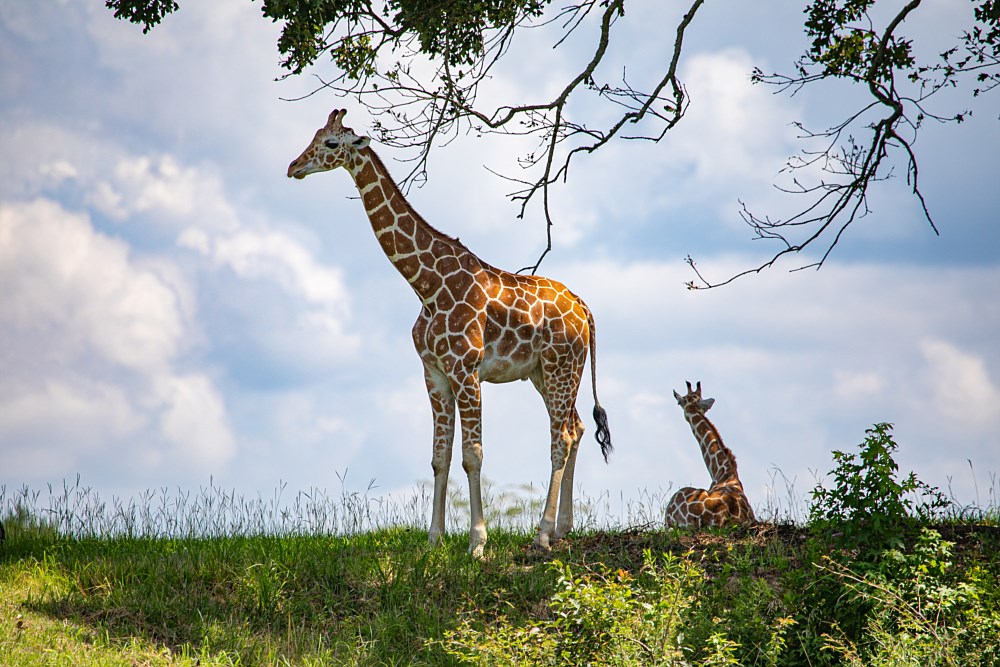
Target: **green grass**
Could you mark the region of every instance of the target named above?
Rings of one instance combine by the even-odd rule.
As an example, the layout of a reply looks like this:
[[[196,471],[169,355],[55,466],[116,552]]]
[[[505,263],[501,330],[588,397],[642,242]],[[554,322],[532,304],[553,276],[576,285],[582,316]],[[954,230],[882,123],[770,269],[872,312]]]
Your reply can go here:
[[[787,521],[772,505],[769,520],[750,527],[700,531],[669,529],[650,519],[639,528],[597,524],[607,513],[608,498],[582,504],[583,527],[542,554],[531,549],[536,502],[526,493],[493,494],[490,539],[482,561],[468,557],[462,503],[452,497],[453,530],[441,547],[429,548],[425,529],[426,498],[389,502],[362,492],[331,496],[313,491],[283,502],[281,490],[267,498],[246,499],[211,488],[196,494],[152,492],[134,500],[105,502],[79,483],[42,494],[23,489],[10,493],[0,486],[0,512],[8,533],[0,548],[0,666],[15,667],[42,665],[544,665],[1000,665],[1000,513],[994,503],[984,508],[939,508],[929,515],[901,496],[889,427],[877,425],[861,451],[870,461],[858,469],[854,455],[840,454],[833,495],[813,490],[809,520]],[[645,505],[623,507],[631,519],[661,517],[666,493],[642,495]],[[891,524],[871,520],[900,510]],[[884,486],[871,506],[872,483]]]
[[[688,659],[707,661],[714,632],[721,626],[739,664],[767,664],[769,642],[784,619],[796,620],[788,631],[782,664],[794,664],[823,644],[823,633],[834,633],[836,618],[852,619],[836,606],[844,604],[842,582],[821,567],[824,555],[803,527],[766,525],[730,531],[693,532],[672,530],[598,532],[571,536],[545,555],[530,551],[532,534],[493,532],[484,561],[469,558],[465,535],[451,536],[441,548],[428,548],[424,531],[402,528],[349,536],[75,539],[11,524],[0,557],[0,663],[7,665],[430,665],[459,664],[446,639],[463,628],[466,645],[498,641],[490,633],[502,627],[528,629],[553,620],[553,596],[559,589],[559,561],[587,581],[639,581],[648,570],[643,554],[671,554],[699,573],[690,592],[698,605],[685,616]],[[984,610],[1000,612],[1000,528],[959,524],[945,529],[955,541],[956,580],[979,581]],[[811,664],[848,664],[814,660]]]

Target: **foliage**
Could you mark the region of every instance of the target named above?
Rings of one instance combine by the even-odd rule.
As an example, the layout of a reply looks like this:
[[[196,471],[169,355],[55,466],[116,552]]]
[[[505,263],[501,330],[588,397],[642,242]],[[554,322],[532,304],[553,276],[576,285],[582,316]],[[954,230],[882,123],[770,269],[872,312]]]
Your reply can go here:
[[[177,10],[178,6],[176,0],[106,0],[105,4],[107,8],[114,10],[114,16],[118,19],[123,19],[143,26],[143,34],[147,33],[168,14]]]
[[[487,2],[469,2],[462,0],[388,0],[381,12],[364,0],[264,0],[262,7],[263,14],[272,20],[284,22],[278,45],[279,52],[287,58],[281,64],[295,74],[300,73],[326,51],[331,51],[337,64],[353,79],[357,80],[374,72],[374,62],[383,38],[396,47],[409,37],[415,37],[420,52],[433,59],[440,58],[451,67],[470,66],[484,55],[487,34],[493,30],[514,26],[527,17],[538,17],[550,0],[491,0]],[[350,58],[342,58],[348,52],[355,54]]]
[[[882,422],[866,430],[866,438],[857,454],[834,450],[833,457],[838,466],[830,472],[834,479],[832,488],[828,489],[819,483],[813,490],[809,521],[814,530],[830,537],[836,547],[847,550],[859,549],[864,557],[878,556],[884,549],[901,547],[903,538],[915,527],[914,516],[928,518],[950,504],[938,490],[917,479],[913,472],[901,480],[897,476],[899,467],[892,455],[898,448],[890,433],[893,425]]]
[[[889,34],[887,43],[883,46],[882,41],[874,31],[861,29],[857,25],[873,7],[875,0],[845,0],[841,3],[836,0],[818,0],[806,8],[805,32],[812,41],[806,55],[800,62],[800,73],[808,75],[807,63],[820,65],[826,76],[850,77],[864,82],[869,77],[878,82],[886,82],[892,75],[893,70],[910,68],[914,64],[911,41]]]
[[[911,552],[893,549],[884,554],[884,570],[859,570],[831,563],[828,570],[844,584],[850,595],[868,602],[871,608],[864,637],[854,641],[838,630],[825,636],[825,649],[839,655],[850,667],[909,665],[947,665],[951,666],[994,665],[1000,660],[1000,649],[995,641],[1000,634],[1000,612],[981,604],[978,586],[954,575],[951,545],[934,530],[924,529]]]
[[[491,625],[474,616],[464,618],[456,630],[446,632],[442,643],[447,653],[469,664],[486,665],[706,665],[740,664],[736,656],[740,645],[730,638],[721,619],[707,617],[697,595],[705,586],[703,570],[685,558],[667,555],[657,559],[646,549],[639,574],[633,575],[622,569],[612,571],[600,564],[579,569],[557,560],[549,565],[557,575],[556,590],[549,600],[547,616],[518,626],[504,617]],[[774,664],[785,645],[784,634],[790,620],[778,618],[765,658],[767,664]]]

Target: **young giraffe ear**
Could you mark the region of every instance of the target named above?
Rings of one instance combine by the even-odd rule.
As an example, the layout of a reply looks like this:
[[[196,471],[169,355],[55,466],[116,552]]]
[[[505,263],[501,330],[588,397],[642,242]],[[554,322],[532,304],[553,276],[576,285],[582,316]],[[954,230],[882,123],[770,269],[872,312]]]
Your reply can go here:
[[[710,409],[714,405],[715,399],[713,398],[704,399],[700,402],[700,406],[702,411],[706,411]]]
[[[682,396],[681,396],[675,391],[673,391],[673,394],[678,403],[680,404],[682,400]]]

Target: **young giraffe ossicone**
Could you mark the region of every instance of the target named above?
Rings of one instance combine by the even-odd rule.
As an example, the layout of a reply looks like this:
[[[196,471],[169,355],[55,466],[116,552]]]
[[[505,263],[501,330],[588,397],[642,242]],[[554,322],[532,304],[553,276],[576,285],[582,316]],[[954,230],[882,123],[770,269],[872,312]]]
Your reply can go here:
[[[755,517],[738,475],[736,459],[732,452],[724,443],[717,429],[705,414],[715,403],[713,398],[702,399],[700,380],[694,389],[686,382],[688,393],[682,397],[677,392],[673,392],[699,444],[703,458],[712,480],[709,490],[685,486],[674,494],[666,508],[666,522],[671,525],[701,527],[755,522]]]
[[[545,549],[573,528],[573,476],[578,447],[585,426],[574,406],[589,350],[595,408],[596,436],[606,461],[612,448],[606,414],[597,399],[594,318],[583,301],[558,282],[537,276],[515,274],[489,266],[458,241],[431,227],[408,203],[376,153],[369,146],[370,140],[342,124],[346,110],[334,110],[303,153],[289,164],[287,176],[301,179],[310,174],[344,167],[352,175],[381,249],[419,297],[423,307],[412,330],[413,343],[423,363],[426,388],[433,412],[434,438],[432,461],[434,492],[429,541],[436,545],[444,534],[447,483],[454,439],[456,406],[461,427],[463,468],[467,474],[470,494],[469,552],[480,557],[487,539],[483,514],[480,481],[482,459],[480,382],[502,383],[528,379],[542,396],[551,423],[551,474],[544,508],[534,545]]]

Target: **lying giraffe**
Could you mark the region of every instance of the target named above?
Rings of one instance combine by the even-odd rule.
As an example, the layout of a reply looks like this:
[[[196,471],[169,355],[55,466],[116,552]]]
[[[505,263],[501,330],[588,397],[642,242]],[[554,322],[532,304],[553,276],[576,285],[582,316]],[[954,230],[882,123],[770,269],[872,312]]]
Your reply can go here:
[[[423,306],[411,333],[424,367],[425,384],[435,419],[433,452],[434,494],[429,540],[432,545],[439,542],[445,530],[445,502],[454,436],[456,405],[461,426],[463,467],[467,475],[470,493],[469,552],[480,557],[487,539],[483,515],[480,482],[482,459],[480,382],[500,383],[529,379],[543,398],[551,423],[551,472],[544,510],[534,544],[543,549],[573,529],[573,479],[577,450],[585,426],[574,406],[589,350],[595,408],[596,436],[606,461],[612,448],[606,414],[597,399],[594,318],[585,303],[560,283],[543,277],[512,274],[488,265],[458,241],[431,227],[408,203],[365,137],[342,124],[346,110],[334,110],[302,154],[288,166],[287,176],[301,179],[310,174],[344,167],[352,175],[377,239],[389,260],[415,291]]]
[[[674,494],[666,508],[666,522],[673,525],[701,527],[755,522],[755,518],[738,475],[736,460],[732,452],[723,442],[718,430],[704,414],[714,405],[714,398],[702,399],[700,380],[694,389],[686,382],[688,393],[682,397],[675,390],[674,394],[700,446],[705,463],[712,480],[709,490],[690,487],[683,488]]]

